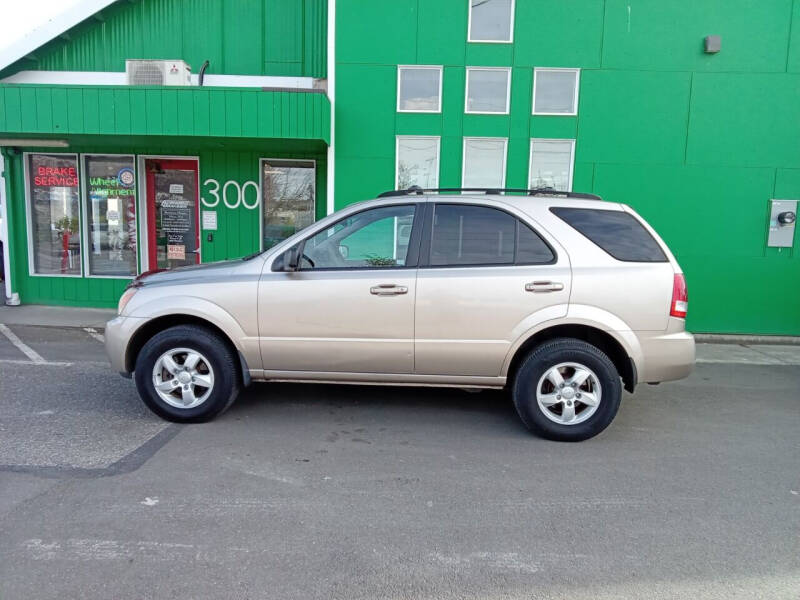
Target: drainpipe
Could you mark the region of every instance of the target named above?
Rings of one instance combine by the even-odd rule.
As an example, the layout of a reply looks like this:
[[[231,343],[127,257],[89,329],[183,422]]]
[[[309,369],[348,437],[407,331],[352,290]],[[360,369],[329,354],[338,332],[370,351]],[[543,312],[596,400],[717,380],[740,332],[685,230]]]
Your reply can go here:
[[[336,40],[335,36],[336,32],[336,0],[328,0],[327,45],[327,92],[331,108],[330,129],[330,140],[327,151],[326,213],[330,214],[334,212],[335,208],[334,194],[335,190],[335,119],[336,115],[335,104],[335,88],[336,62],[335,58]]]
[[[4,294],[7,305],[20,305],[19,295],[12,292],[12,273],[10,261],[10,242],[8,224],[8,204],[9,200],[8,185],[6,180],[5,153],[4,149],[0,149],[0,182],[0,217],[2,220],[2,225],[0,228],[0,239],[3,243],[4,280]]]

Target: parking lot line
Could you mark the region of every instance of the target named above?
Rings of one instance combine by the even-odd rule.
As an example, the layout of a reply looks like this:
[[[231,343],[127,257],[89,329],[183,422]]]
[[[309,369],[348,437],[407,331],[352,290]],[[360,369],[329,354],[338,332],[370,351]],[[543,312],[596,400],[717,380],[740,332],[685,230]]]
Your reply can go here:
[[[34,350],[27,345],[12,331],[4,324],[0,323],[0,332],[19,350],[24,354],[35,364],[43,364],[47,362],[45,359]]]

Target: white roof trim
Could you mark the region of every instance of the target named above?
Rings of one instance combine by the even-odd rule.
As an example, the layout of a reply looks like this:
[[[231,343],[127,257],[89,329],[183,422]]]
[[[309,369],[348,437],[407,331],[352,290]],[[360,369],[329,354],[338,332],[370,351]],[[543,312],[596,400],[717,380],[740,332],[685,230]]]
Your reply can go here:
[[[117,72],[23,70],[0,80],[0,83],[26,84],[87,85],[111,85],[122,86],[127,85],[127,77],[125,71]],[[311,77],[265,76],[259,76],[224,74],[206,74],[204,80],[204,87],[223,87],[301,89],[314,89],[316,80]],[[198,74],[191,74],[191,86],[198,86]]]
[[[42,25],[32,30],[23,37],[4,49],[0,50],[0,70],[5,68],[28,55],[78,24],[117,1],[118,0],[82,0],[62,13],[55,15]]]

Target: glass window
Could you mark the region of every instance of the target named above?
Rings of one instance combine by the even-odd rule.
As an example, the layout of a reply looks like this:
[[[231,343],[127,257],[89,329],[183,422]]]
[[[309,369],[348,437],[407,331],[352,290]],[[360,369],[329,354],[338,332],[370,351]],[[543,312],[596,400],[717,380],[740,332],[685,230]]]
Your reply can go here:
[[[81,248],[78,163],[77,154],[28,154],[27,159],[27,169],[29,200],[31,259],[33,273],[52,275],[81,275]]]
[[[467,68],[466,99],[465,112],[470,113],[490,113],[507,114],[509,110],[510,69],[502,68]]]
[[[548,140],[532,139],[530,151],[529,182],[529,189],[542,188],[552,188],[559,191],[571,191],[572,183],[573,160],[574,140]]]
[[[468,38],[470,42],[511,42],[513,38],[514,0],[470,0],[469,17],[469,34]]]
[[[133,156],[84,155],[84,188],[88,229],[88,270],[90,275],[130,277],[137,273],[136,183]]]
[[[312,224],[315,219],[315,162],[309,161],[261,159],[261,177],[264,211],[264,224],[263,229],[264,249],[268,249],[302,229]]]
[[[579,69],[534,69],[533,113],[540,115],[577,115],[577,110],[579,79]]]
[[[382,207],[364,211],[343,219],[305,241],[301,269],[383,268],[405,266],[408,256],[409,242],[415,209],[413,205]]]
[[[555,257],[551,249],[537,233],[524,223],[519,220],[518,232],[516,262],[518,264],[538,264],[549,263],[553,261]]]
[[[399,66],[398,71],[398,87],[397,110],[401,112],[440,112],[441,100],[441,88],[442,66]]]
[[[484,265],[513,264],[514,258],[516,219],[507,213],[493,208],[478,206],[437,204],[435,207],[432,234],[430,263],[434,266],[456,265]]]
[[[423,188],[434,188],[438,187],[439,161],[439,137],[421,137],[397,136],[396,189],[406,189],[415,184]]]
[[[627,212],[595,209],[583,209],[560,207],[553,207],[551,211],[613,257],[621,261],[640,262],[666,262],[667,258],[658,243],[637,219]]]
[[[504,188],[505,180],[506,139],[490,138],[464,138],[462,187],[467,188]]]

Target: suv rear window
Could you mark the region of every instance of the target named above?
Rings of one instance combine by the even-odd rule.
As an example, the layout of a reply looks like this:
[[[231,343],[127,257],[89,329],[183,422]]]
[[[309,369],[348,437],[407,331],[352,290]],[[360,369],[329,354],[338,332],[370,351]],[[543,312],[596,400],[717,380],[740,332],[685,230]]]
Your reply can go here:
[[[635,217],[626,212],[606,210],[558,207],[552,207],[552,212],[617,260],[629,262],[667,262],[667,258],[657,242]]]

